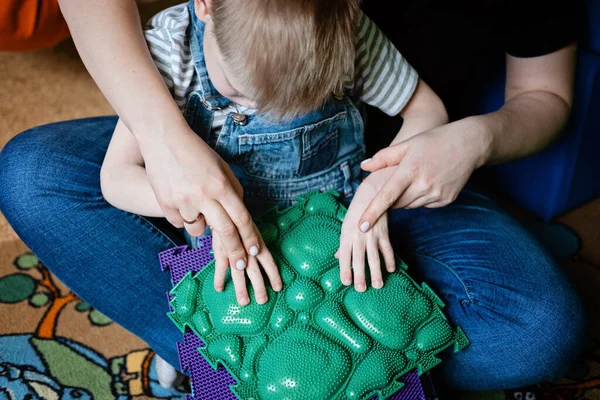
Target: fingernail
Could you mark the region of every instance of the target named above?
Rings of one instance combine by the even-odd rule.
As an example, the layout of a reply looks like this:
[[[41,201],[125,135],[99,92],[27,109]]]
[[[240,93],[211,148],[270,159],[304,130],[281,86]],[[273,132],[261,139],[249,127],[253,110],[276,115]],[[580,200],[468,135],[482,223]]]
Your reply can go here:
[[[222,292],[223,291],[223,287],[217,287],[214,289],[218,292]]]
[[[257,299],[257,303],[260,304],[265,304],[267,302],[268,298],[266,297],[261,297]]]
[[[273,286],[273,289],[277,292],[281,290],[282,289],[282,285],[281,284],[277,284]]]
[[[370,222],[366,221],[365,221],[361,224],[360,229],[363,233],[366,233],[370,227]]]
[[[244,297],[240,298],[240,302],[239,300],[240,305],[244,305],[248,304],[249,300],[247,297]]]
[[[258,253],[258,247],[254,245],[250,247],[250,253],[252,256],[256,256]]]
[[[366,289],[365,284],[361,283],[357,283],[355,286],[355,289],[360,292],[364,291]]]
[[[363,164],[369,162],[372,158],[368,158],[366,159],[361,162],[361,164]]]
[[[372,284],[374,288],[379,289],[383,287],[383,282],[379,280],[374,280]]]
[[[341,282],[346,286],[348,286],[353,282],[350,279],[346,279]]]
[[[240,259],[236,261],[236,268],[239,270],[243,270],[246,266],[246,262],[242,259]]]

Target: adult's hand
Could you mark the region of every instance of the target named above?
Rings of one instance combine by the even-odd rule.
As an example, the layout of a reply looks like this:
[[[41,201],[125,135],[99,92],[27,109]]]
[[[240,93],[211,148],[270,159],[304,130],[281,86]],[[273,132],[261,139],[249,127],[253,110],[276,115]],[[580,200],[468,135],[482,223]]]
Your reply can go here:
[[[506,55],[506,73],[505,104],[496,112],[467,118],[424,132],[381,151],[370,161],[364,164],[364,170],[373,171],[388,165],[398,165],[396,173],[383,187],[364,213],[359,223],[364,232],[391,206],[412,208],[422,206],[435,208],[452,202],[474,169],[484,164],[511,161],[538,152],[552,142],[560,133],[568,119],[573,99],[573,86],[577,45],[575,43],[551,53],[540,57],[520,58]]]
[[[215,253],[218,253],[218,267],[215,276],[215,288],[222,291],[227,268],[231,267],[239,303],[247,305],[248,299],[244,271],[247,266],[251,267],[247,273],[255,289],[255,296],[259,303],[265,302],[267,296],[257,260],[270,278],[271,285],[276,291],[282,286],[277,267],[249,213],[243,202],[243,189],[226,162],[193,132],[173,132],[172,140],[151,145],[146,144],[142,151],[149,180],[162,211],[171,224],[177,227],[184,227],[193,236],[203,235],[207,223],[211,228],[213,234],[219,238],[215,239]]]
[[[366,208],[359,221],[359,227],[364,232],[368,231],[389,208],[410,208],[425,207],[432,208],[444,206],[454,201],[474,170],[484,163],[488,144],[473,119],[465,119],[420,133],[396,144],[381,150],[370,159],[364,161],[361,166],[366,171],[372,172],[389,167],[395,167],[395,171],[379,189],[377,194]]]

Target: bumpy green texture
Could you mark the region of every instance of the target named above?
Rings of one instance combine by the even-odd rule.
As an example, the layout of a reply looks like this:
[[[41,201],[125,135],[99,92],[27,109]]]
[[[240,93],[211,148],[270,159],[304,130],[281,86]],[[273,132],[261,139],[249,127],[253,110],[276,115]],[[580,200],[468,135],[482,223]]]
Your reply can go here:
[[[261,216],[256,222],[281,271],[284,288],[279,294],[269,289],[269,301],[263,305],[252,302],[243,308],[237,304],[233,284],[228,275],[224,292],[213,290],[214,261],[195,275],[188,273],[171,292],[174,297],[170,317],[183,333],[187,326],[207,344],[199,351],[215,369],[221,362],[239,382],[232,390],[241,399],[285,400],[348,399],[369,399],[376,395],[383,400],[397,392],[404,385],[396,379],[416,367],[420,375],[441,362],[435,355],[452,344],[456,352],[470,343],[460,328],[453,329],[441,311],[442,302],[426,284],[419,286],[406,273],[406,264],[397,259],[397,272],[385,275],[385,286],[379,290],[370,288],[362,294],[340,284],[339,265],[334,255],[338,248],[341,226],[346,210],[338,201],[338,194],[313,192],[298,198],[297,204],[283,211],[274,209]]]

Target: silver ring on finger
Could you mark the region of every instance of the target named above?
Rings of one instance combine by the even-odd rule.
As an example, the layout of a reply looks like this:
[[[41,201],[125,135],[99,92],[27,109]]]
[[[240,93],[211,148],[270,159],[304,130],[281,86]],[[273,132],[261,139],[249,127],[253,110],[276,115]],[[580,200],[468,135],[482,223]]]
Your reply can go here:
[[[202,217],[202,213],[199,213],[195,219],[191,220],[186,220],[182,215],[182,218],[183,222],[189,225],[193,224],[199,221]]]

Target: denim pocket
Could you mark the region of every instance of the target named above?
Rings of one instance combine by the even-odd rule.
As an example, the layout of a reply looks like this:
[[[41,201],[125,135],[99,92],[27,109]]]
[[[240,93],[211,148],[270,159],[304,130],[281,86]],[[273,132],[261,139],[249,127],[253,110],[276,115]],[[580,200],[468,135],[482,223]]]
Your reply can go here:
[[[306,176],[323,170],[331,166],[335,162],[339,147],[339,129],[346,119],[347,113],[344,111],[324,120],[287,131],[273,133],[245,134],[238,137],[239,150],[237,160],[238,164],[248,175],[264,179],[286,179]]]

